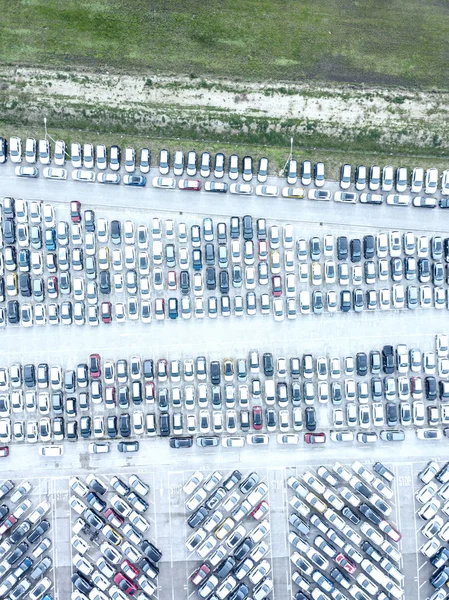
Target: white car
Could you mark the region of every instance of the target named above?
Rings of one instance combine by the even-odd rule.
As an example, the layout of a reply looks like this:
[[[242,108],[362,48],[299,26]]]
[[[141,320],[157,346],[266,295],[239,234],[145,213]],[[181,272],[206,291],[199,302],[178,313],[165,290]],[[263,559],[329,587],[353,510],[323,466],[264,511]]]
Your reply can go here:
[[[53,167],[47,167],[43,169],[43,173],[44,177],[48,179],[59,180],[66,180],[67,178],[67,170],[63,168]]]
[[[176,181],[174,178],[166,177],[154,177],[152,181],[153,187],[167,189],[175,189],[176,187]]]

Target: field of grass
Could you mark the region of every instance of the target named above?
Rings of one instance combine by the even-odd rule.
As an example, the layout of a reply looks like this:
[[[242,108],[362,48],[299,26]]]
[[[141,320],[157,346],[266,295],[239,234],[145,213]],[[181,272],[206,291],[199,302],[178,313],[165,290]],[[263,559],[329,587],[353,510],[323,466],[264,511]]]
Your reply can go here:
[[[287,162],[290,147],[253,145],[249,144],[225,144],[210,140],[200,141],[196,140],[173,138],[158,138],[135,135],[106,134],[87,130],[75,130],[50,128],[48,132],[53,139],[64,139],[68,145],[74,140],[81,143],[90,142],[95,144],[104,143],[109,147],[114,144],[120,145],[122,149],[129,145],[137,149],[144,147],[150,147],[153,157],[152,164],[157,164],[159,149],[166,148],[173,152],[180,149],[186,152],[193,149],[200,153],[204,151],[209,151],[213,153],[221,151],[226,157],[235,152],[241,157],[250,154],[256,160],[263,156],[268,157],[270,162],[270,171],[272,175],[278,175]],[[368,167],[376,163],[382,167],[387,164],[395,167],[402,166],[412,169],[416,166],[420,166],[424,168],[437,167],[441,172],[448,168],[447,159],[425,156],[409,156],[398,154],[361,151],[313,149],[299,149],[294,147],[293,156],[299,161],[309,159],[313,162],[324,161],[326,170],[326,177],[330,179],[338,179],[340,166],[347,162],[353,165],[366,164]],[[24,139],[29,135],[38,139],[44,136],[43,127],[23,127],[11,125],[4,125],[0,124],[0,135],[8,137],[12,135],[18,135]]]
[[[447,89],[449,82],[449,54],[446,41],[449,36],[449,2],[445,0],[271,0],[194,0],[185,3],[178,0],[74,0],[67,2],[57,0],[2,0],[1,5],[0,34],[0,63],[77,68],[162,72],[200,77],[208,75],[250,80],[328,81],[407,86],[411,88],[430,87]]]

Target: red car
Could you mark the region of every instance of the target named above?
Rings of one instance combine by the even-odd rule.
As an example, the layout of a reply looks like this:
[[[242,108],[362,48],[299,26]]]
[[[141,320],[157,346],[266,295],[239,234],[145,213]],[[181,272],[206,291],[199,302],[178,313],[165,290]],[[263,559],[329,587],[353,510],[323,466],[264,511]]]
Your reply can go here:
[[[326,442],[326,437],[325,433],[306,433],[304,437],[305,442],[309,444],[321,444]]]
[[[336,556],[335,560],[339,565],[349,573],[352,574],[356,571],[356,565],[351,562],[341,553],[340,553]]]
[[[260,406],[254,406],[252,410],[253,428],[256,430],[261,430],[263,426],[262,407]]]
[[[107,301],[101,303],[101,316],[103,323],[111,323],[112,321],[112,306],[111,302]]]
[[[280,297],[282,294],[282,281],[280,276],[275,274],[272,278],[272,282],[273,294],[274,297]]]
[[[101,375],[101,362],[100,355],[98,354],[91,354],[89,358],[89,368],[90,374],[93,379],[99,379]]]
[[[70,212],[71,218],[73,223],[79,223],[81,220],[81,203],[78,201],[71,201],[70,206]]]
[[[0,526],[0,535],[2,535],[12,527],[13,525],[17,523],[17,520],[15,516],[11,514]]]
[[[5,457],[9,456],[9,447],[5,446],[1,447],[0,448],[0,457]]]
[[[124,519],[116,513],[113,509],[110,508],[105,511],[104,515],[107,521],[110,523],[115,527],[120,528],[123,523],[124,523]]]
[[[125,559],[120,565],[123,572],[127,575],[129,579],[134,580],[139,575],[139,571],[129,560]]]
[[[268,513],[269,507],[267,500],[263,500],[251,513],[252,517],[257,520],[259,520],[263,517]]]
[[[117,573],[114,577],[114,583],[122,590],[127,593],[131,596],[134,596],[138,590],[137,586],[130,581],[121,573]]]
[[[194,191],[200,191],[202,186],[202,185],[201,181],[197,180],[195,180],[183,179],[179,181],[179,189],[183,190]]]
[[[210,570],[209,566],[205,563],[204,564],[194,571],[190,578],[191,582],[196,586],[197,586],[210,574]]]

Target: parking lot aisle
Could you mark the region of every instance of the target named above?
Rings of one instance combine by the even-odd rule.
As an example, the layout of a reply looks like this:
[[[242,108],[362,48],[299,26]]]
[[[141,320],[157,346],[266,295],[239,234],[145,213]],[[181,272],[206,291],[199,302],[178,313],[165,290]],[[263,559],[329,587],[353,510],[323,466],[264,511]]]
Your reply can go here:
[[[291,582],[289,566],[289,558],[286,522],[285,516],[286,498],[286,489],[285,468],[267,468],[268,501],[270,509],[270,537],[272,572],[272,577],[274,585],[273,597],[281,600],[290,598],[291,594]]]
[[[404,529],[402,532],[403,536],[402,543],[405,580],[405,589],[406,597],[421,599],[427,597],[422,588],[426,585],[427,581],[423,579],[421,571],[428,561],[422,555],[419,551],[420,545],[420,538],[418,518],[416,514],[417,508],[417,503],[415,499],[415,494],[418,488],[415,486],[420,483],[416,478],[418,473],[422,467],[417,467],[417,463],[404,463],[395,465],[395,471],[397,479],[397,487],[400,498],[400,507],[401,519]]]
[[[161,600],[165,600],[171,598],[173,600],[181,600],[189,598],[188,589],[188,577],[193,570],[195,565],[194,561],[188,562],[186,555],[185,542],[187,538],[185,505],[184,503],[185,499],[182,487],[184,481],[188,477],[183,471],[167,472],[168,483],[167,487],[168,495],[168,517],[169,521],[167,529],[169,536],[167,547],[170,547],[170,567],[171,595],[167,594],[161,595]],[[163,550],[164,545],[160,544]]]
[[[62,478],[60,477],[49,480],[51,492],[50,500],[51,504],[51,523],[54,555],[53,562],[55,589],[55,599],[63,600],[70,597],[72,587],[70,579],[71,575],[71,526],[69,502],[68,481],[66,477]]]

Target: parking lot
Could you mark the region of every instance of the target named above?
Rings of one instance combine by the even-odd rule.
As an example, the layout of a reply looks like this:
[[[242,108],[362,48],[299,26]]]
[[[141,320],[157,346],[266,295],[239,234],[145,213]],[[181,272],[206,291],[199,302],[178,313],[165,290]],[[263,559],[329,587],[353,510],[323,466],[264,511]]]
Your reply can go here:
[[[203,471],[205,479],[217,468],[224,473],[231,473],[236,467],[244,473],[253,472],[254,456],[242,451],[224,455],[208,454],[209,469],[204,470],[204,455],[198,452],[187,456],[176,453],[177,469],[170,468],[173,459],[153,445],[135,457],[131,464],[128,459],[116,458],[117,467],[113,470],[101,463],[105,461],[85,453],[67,454],[56,462],[38,463],[36,470],[50,490],[50,498],[55,507],[54,555],[56,574],[56,598],[65,598],[70,591],[71,557],[70,545],[69,478],[75,474],[83,479],[92,470],[106,480],[116,474],[118,467],[121,478],[125,479],[134,472],[151,486],[153,495],[155,520],[150,525],[158,547],[162,552],[157,594],[160,599],[190,598],[193,590],[188,580],[199,560],[186,561],[185,544],[187,533],[184,493],[182,487],[195,470]],[[270,507],[270,535],[269,539],[274,587],[273,598],[290,598],[299,588],[291,583],[292,566],[290,558],[291,552],[288,541],[291,490],[286,483],[289,476],[324,466],[330,470],[335,461],[331,453],[325,450],[300,459],[300,467],[289,468],[284,466],[299,460],[290,449],[257,450],[266,467],[256,470],[268,486],[267,501]],[[382,461],[395,475],[393,505],[395,509],[392,518],[402,535],[400,546],[402,561],[399,566],[405,577],[405,598],[424,599],[432,595],[428,580],[431,573],[428,562],[418,550],[424,539],[417,534],[422,523],[415,515],[415,507],[411,501],[420,484],[416,474],[424,469],[428,461],[413,456],[413,450],[409,453],[411,458],[400,461],[389,461],[387,448],[376,449],[376,458]],[[352,449],[340,453],[339,462],[349,468],[356,458],[369,469],[375,461],[370,450],[370,457]],[[59,473],[53,477],[48,477],[49,466],[57,464]],[[22,448],[14,463],[29,454],[29,449]],[[435,449],[425,448],[422,454],[435,455]],[[416,444],[410,444],[406,449],[416,448]]]
[[[395,474],[392,521],[402,533],[400,567],[405,577],[405,598],[424,600],[431,596],[429,561],[418,551],[423,542],[413,497],[421,485],[416,476],[430,459],[445,452],[446,440],[417,441],[414,426],[404,427],[405,439],[398,445],[378,439],[376,444],[328,443],[313,448],[304,444],[305,427],[300,433],[299,445],[284,445],[277,443],[278,424],[274,433],[266,430],[265,420],[262,433],[268,435],[268,444],[257,447],[171,449],[166,439],[142,437],[138,454],[119,454],[114,442],[107,457],[89,453],[89,445],[96,439],[80,439],[74,444],[64,441],[64,455],[59,458],[38,457],[38,445],[12,443],[10,456],[4,463],[5,478],[21,479],[24,465],[32,460],[40,486],[52,499],[55,541],[53,562],[56,574],[54,598],[66,599],[71,591],[72,558],[69,529],[74,518],[69,509],[69,478],[75,475],[84,479],[91,471],[108,480],[119,473],[124,478],[135,472],[151,486],[151,537],[163,553],[155,595],[162,600],[196,597],[189,577],[201,561],[187,557],[185,546],[187,536],[185,496],[181,488],[194,470],[202,470],[206,476],[216,470],[227,474],[238,467],[245,475],[256,470],[268,487],[270,564],[274,586],[271,598],[293,598],[299,587],[292,584],[291,550],[288,543],[290,490],[286,483],[289,476],[322,466],[331,469],[337,449],[339,461],[349,467],[355,459],[369,467],[376,460],[382,460]],[[122,324],[114,321],[94,327],[82,326],[5,327],[1,333],[0,368],[17,363],[46,363],[69,371],[87,360],[90,353],[99,352],[103,360],[129,359],[133,356],[182,360],[203,356],[209,361],[249,357],[250,351],[272,352],[274,359],[313,354],[313,359],[338,357],[343,362],[345,357],[400,344],[426,352],[435,352],[435,335],[444,331],[444,311],[433,308],[364,310],[360,314],[328,311],[326,307],[322,314],[302,314],[298,301],[296,318],[276,322],[271,315],[250,315],[196,319],[153,319],[150,326],[139,319]],[[97,219],[131,221],[137,226],[145,224],[151,236],[152,218],[202,227],[204,217],[212,217],[214,224],[225,221],[229,229],[231,216],[252,215],[256,233],[257,218],[265,217],[268,227],[278,226],[282,238],[283,225],[292,224],[294,240],[320,238],[323,254],[325,235],[332,233],[335,245],[338,236],[363,240],[363,236],[398,231],[401,237],[410,230],[417,236],[445,238],[444,212],[407,207],[381,206],[277,198],[222,196],[152,188],[136,189],[119,186],[104,187],[72,181],[24,180],[14,176],[10,163],[0,168],[1,195],[52,204],[58,219],[69,222],[69,201],[80,200],[84,209],[94,209]],[[318,428],[328,434],[334,427],[335,405],[320,402],[317,395],[316,402]],[[312,256],[307,256],[308,282],[301,287],[298,262],[295,254],[296,291],[314,288],[311,282]],[[325,262],[331,257],[320,258],[323,293],[334,288],[339,295],[344,286],[324,282]],[[351,292],[359,283],[353,283],[352,261],[348,258]],[[331,377],[322,380],[314,376],[313,382],[317,389],[321,382],[332,384]],[[257,282],[254,290],[260,303],[263,287]],[[167,295],[152,289],[151,300]],[[339,183],[329,182],[325,185],[335,193]],[[377,293],[385,284],[377,279],[374,285]],[[359,433],[367,430],[357,424],[352,431]],[[110,296],[113,303],[121,301],[115,292]],[[102,406],[91,414],[106,415]],[[269,182],[282,188],[283,182],[274,179]],[[281,247],[281,265],[288,249]],[[447,381],[445,370],[435,378]],[[369,285],[364,281],[359,284],[364,293]],[[25,414],[24,421],[35,420],[34,415]],[[394,283],[388,275],[388,288],[392,291]],[[392,448],[401,455],[392,460]],[[258,378],[265,384],[266,375],[262,372]],[[423,379],[431,374],[420,370]],[[438,428],[442,432],[445,424],[440,421]],[[356,383],[363,380],[363,376],[355,376]],[[276,417],[282,408],[275,405]],[[169,389],[178,385],[170,380]],[[119,248],[125,252],[125,242]]]

